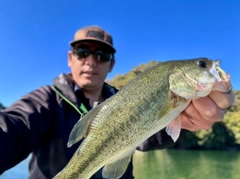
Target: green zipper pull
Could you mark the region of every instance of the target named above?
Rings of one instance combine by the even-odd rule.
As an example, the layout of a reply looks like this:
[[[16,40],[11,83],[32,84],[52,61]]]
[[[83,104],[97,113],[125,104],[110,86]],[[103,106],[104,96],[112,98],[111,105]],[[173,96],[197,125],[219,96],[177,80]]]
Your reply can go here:
[[[83,112],[82,116],[88,112],[88,111],[84,105],[85,104],[81,103],[80,108],[84,113]]]
[[[82,119],[83,115],[87,113],[88,111],[84,105],[82,104],[84,103],[81,103],[80,108],[83,112],[82,112],[69,100],[60,93],[57,89],[57,88],[54,87],[56,86],[52,86],[52,89],[63,99],[75,109],[81,116]]]

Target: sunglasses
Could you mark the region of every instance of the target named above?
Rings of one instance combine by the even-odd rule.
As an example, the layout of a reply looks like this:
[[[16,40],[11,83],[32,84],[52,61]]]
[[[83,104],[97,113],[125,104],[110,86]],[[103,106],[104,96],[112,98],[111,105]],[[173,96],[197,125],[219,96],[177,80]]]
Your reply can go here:
[[[108,53],[101,50],[95,50],[91,51],[90,49],[86,48],[79,47],[75,49],[73,49],[73,54],[74,54],[80,59],[86,58],[87,57],[91,54],[93,55],[98,62],[107,62],[113,59],[113,55],[112,53]]]

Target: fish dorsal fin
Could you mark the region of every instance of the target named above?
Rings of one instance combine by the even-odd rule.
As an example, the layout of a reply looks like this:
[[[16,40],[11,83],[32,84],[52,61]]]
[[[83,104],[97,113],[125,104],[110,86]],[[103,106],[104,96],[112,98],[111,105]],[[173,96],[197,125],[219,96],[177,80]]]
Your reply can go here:
[[[81,140],[83,137],[87,136],[88,131],[89,127],[90,124],[100,110],[102,106],[103,105],[99,105],[97,106],[96,106],[83,116],[74,126],[70,134],[67,146],[70,147],[74,144]]]
[[[105,165],[102,171],[102,176],[103,178],[112,179],[119,179],[125,172],[128,166],[130,161],[131,161],[132,156],[135,151],[135,148],[134,150],[130,150],[130,153],[129,151],[125,153],[119,157],[117,158],[112,162]]]

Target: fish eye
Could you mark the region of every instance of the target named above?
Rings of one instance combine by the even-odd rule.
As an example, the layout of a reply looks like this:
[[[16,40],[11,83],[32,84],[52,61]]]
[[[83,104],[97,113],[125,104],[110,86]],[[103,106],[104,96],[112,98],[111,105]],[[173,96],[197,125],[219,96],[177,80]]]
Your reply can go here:
[[[197,62],[197,65],[201,68],[207,68],[207,62],[203,60],[201,60]]]

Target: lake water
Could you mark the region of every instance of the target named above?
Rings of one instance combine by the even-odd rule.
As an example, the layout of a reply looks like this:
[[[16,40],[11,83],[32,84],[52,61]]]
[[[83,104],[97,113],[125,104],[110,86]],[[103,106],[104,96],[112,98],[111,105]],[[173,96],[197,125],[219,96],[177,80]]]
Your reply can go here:
[[[145,153],[141,152],[137,152],[134,157],[134,172],[136,179],[240,179],[240,152],[213,151],[209,151],[175,150],[163,150],[161,151],[153,151]]]
[[[240,152],[218,151],[203,151],[195,150],[197,151],[187,150],[157,150],[159,151],[141,152],[137,151],[134,155],[134,174],[136,179],[240,179]],[[15,167],[7,171],[2,175],[1,174],[0,179],[27,179],[28,173],[28,158]]]

